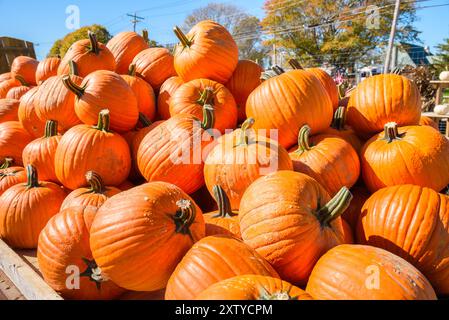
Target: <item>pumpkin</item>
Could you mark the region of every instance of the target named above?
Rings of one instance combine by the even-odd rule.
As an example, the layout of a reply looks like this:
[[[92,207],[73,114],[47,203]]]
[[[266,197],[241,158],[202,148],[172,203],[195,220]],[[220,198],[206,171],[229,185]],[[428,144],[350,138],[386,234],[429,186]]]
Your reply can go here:
[[[163,83],[169,78],[176,75],[173,63],[174,57],[167,48],[150,48],[140,52],[140,53],[136,55],[132,62],[132,64],[136,66],[136,74],[140,76],[151,85],[154,90],[158,92]]]
[[[209,236],[222,234],[236,237],[241,239],[239,221],[238,216],[238,212],[232,211],[231,205],[228,197],[222,187],[216,184],[213,188],[213,193],[218,206],[218,210],[204,214],[204,218],[206,225],[206,236]]]
[[[431,188],[438,192],[449,184],[449,141],[436,130],[428,126],[410,126],[398,128],[397,123],[387,123],[385,126],[385,133],[381,133],[375,136],[368,141],[361,152],[362,175],[365,183],[369,191],[374,192],[384,187],[402,184],[413,184]]]
[[[437,123],[429,117],[423,116],[421,116],[420,123],[418,124],[423,125],[425,125],[430,126],[437,130],[439,130],[439,127]]]
[[[89,239],[90,229],[97,210],[96,207],[87,206],[87,207],[80,206],[63,210],[59,213],[52,217],[40,234],[38,243],[37,254],[39,269],[45,281],[65,299],[88,300],[106,300],[119,297],[125,290],[120,288],[112,282],[102,276],[101,272],[92,256],[89,244]],[[76,280],[71,278],[78,270],[79,276]]]
[[[20,76],[16,76],[18,77],[14,78],[20,82],[20,84],[19,86],[15,86],[9,89],[5,97],[5,98],[9,99],[13,99],[20,100],[21,97],[28,92],[31,88]]]
[[[360,136],[369,137],[382,131],[386,123],[391,122],[396,122],[399,126],[418,125],[421,115],[421,99],[419,90],[415,84],[410,80],[403,76],[395,74],[383,74],[370,77],[359,84],[354,92],[351,93],[347,111],[347,122]]]
[[[241,128],[220,138],[217,145],[211,150],[206,159],[204,169],[204,176],[206,184],[212,194],[214,185],[220,185],[228,196],[233,210],[239,210],[241,197],[247,188],[257,179],[261,176],[280,170],[293,170],[292,162],[286,150],[274,141],[258,134],[251,129],[254,124],[254,120],[250,117],[242,126]]]
[[[384,188],[376,192],[368,199],[363,207],[357,230],[357,237],[360,242],[387,250],[403,258],[412,264],[423,273],[432,284],[436,292],[441,295],[449,295],[449,262],[447,258],[449,254],[449,231],[447,227],[449,223],[449,198],[429,188],[411,185],[402,185]]]
[[[5,81],[13,79],[13,77],[11,73],[12,72],[8,72],[6,73],[0,74],[0,84]]]
[[[66,75],[70,74],[70,62],[72,61],[77,65],[78,71],[78,75],[84,78],[94,71],[101,70],[105,70],[114,71],[116,68],[116,62],[114,57],[110,50],[103,44],[97,41],[96,35],[89,30],[88,35],[89,39],[80,40],[73,43],[60,63],[57,74],[60,75]]]
[[[235,276],[251,274],[275,277],[279,277],[275,270],[271,267],[269,263],[256,252],[240,240],[232,237],[220,235],[205,237],[193,245],[193,246],[182,259],[172,274],[167,284],[165,298],[167,300],[192,300],[203,291],[212,285],[220,281],[231,278]]]
[[[204,184],[203,171],[204,164],[203,159],[204,151],[209,144],[211,139],[210,134],[203,129],[209,129],[207,123],[210,116],[206,116],[202,124],[195,117],[185,114],[173,116],[173,117],[159,125],[155,130],[151,130],[143,139],[138,147],[137,156],[137,164],[140,171],[144,178],[148,181],[162,181],[174,184],[180,188],[186,193],[191,194],[197,190]]]
[[[17,121],[18,119],[18,111],[20,103],[20,101],[15,99],[0,99],[0,123],[1,123],[9,121]]]
[[[142,51],[149,48],[148,43],[146,39],[135,32],[125,31],[126,32],[121,32],[116,35],[107,43],[107,47],[113,55],[115,59],[116,63],[116,67],[115,72],[119,74],[126,74],[134,58],[138,54]]]
[[[99,112],[106,107],[110,112],[110,126],[112,130],[120,132],[126,132],[134,128],[137,123],[139,110],[136,97],[133,91],[123,78],[114,72],[103,70],[98,70],[85,77],[80,86],[73,82],[69,76],[64,77],[63,81],[67,88],[77,96],[75,99],[75,112],[79,119],[84,123],[90,125],[95,125]]]
[[[66,195],[65,191],[59,186],[51,182],[38,181],[38,174],[36,170],[32,165],[27,165],[27,183],[13,186],[4,192],[0,198],[0,238],[4,240],[10,247],[18,249],[34,249],[37,247],[39,234],[51,217],[58,213],[60,206]]]
[[[195,300],[314,300],[311,296],[303,290],[287,282],[277,278],[259,275],[241,275],[228,279],[226,279],[212,285],[197,296]]]
[[[204,237],[205,227],[201,210],[186,193],[176,186],[163,182],[154,182],[139,186],[114,196],[107,200],[98,211],[91,228],[90,244],[94,258],[104,275],[108,277],[118,285],[129,290],[138,291],[155,291],[165,288],[167,281],[180,260],[195,242]]]
[[[21,124],[32,137],[37,138],[41,137],[44,133],[46,124],[46,122],[39,119],[36,113],[35,97],[39,88],[37,87],[32,87],[20,100],[20,104],[18,110],[18,118]]]
[[[341,217],[347,222],[351,229],[351,230],[355,230],[362,212],[362,208],[365,203],[371,195],[364,185],[355,185],[351,190],[353,198],[349,206],[345,211]]]
[[[204,108],[212,107],[212,113],[213,119],[211,119],[213,128],[224,134],[227,129],[233,129],[237,127],[238,112],[234,98],[228,89],[223,85],[214,81],[206,79],[195,79],[180,86],[173,95],[170,101],[170,112],[171,116],[178,114],[190,114],[203,121]]]
[[[87,182],[90,187],[80,188],[73,191],[66,197],[61,206],[61,211],[72,207],[76,207],[81,206],[85,207],[90,206],[96,207],[98,208],[102,206],[106,200],[122,191],[118,188],[112,187],[106,187],[100,175],[93,171],[88,171],[85,176]]]
[[[443,115],[443,116],[448,114],[449,112],[449,104],[437,104],[439,105],[435,105],[433,112],[438,115]]]
[[[241,123],[245,121],[247,117],[245,107],[246,109],[246,102],[248,97],[252,92],[256,88],[261,84],[261,74],[264,70],[258,64],[252,61],[248,60],[240,60],[237,65],[235,70],[231,77],[225,85],[226,87],[231,93],[235,99],[238,110],[238,122]]]
[[[193,27],[186,36],[178,26],[173,29],[180,42],[174,49],[174,64],[177,74],[186,82],[197,79],[209,79],[224,84],[230,79],[237,66],[239,53],[238,47],[231,34],[222,25],[210,20],[206,20],[200,22]]]
[[[276,270],[283,280],[302,285],[306,283],[314,265],[321,255],[331,248],[343,243],[347,238],[340,216],[349,205],[352,195],[345,186],[332,199],[321,185],[314,179],[301,173],[286,171],[279,171],[256,180],[245,192],[240,203],[239,217],[241,234],[244,242],[253,248],[266,259]]]
[[[86,185],[85,174],[88,171],[94,171],[100,175],[104,181],[105,185],[118,186],[126,180],[130,171],[131,161],[129,147],[126,141],[119,134],[111,132],[109,126],[109,110],[103,110],[99,113],[97,126],[93,127],[88,125],[79,125],[72,128],[64,134],[58,146],[55,156],[55,169],[58,180],[66,187],[71,190],[77,189]]]
[[[171,117],[170,112],[170,102],[171,98],[178,88],[182,86],[184,83],[181,77],[174,76],[167,79],[162,85],[159,92],[158,99],[158,113],[159,117],[163,120],[167,120]]]
[[[36,83],[39,85],[46,81],[49,78],[57,75],[57,73],[61,60],[59,57],[49,57],[39,62],[36,72]]]
[[[324,88],[320,82],[315,76],[308,72],[303,70],[294,70],[289,72],[280,74],[265,81],[251,93],[247,100],[246,109],[247,116],[252,118],[256,121],[254,128],[257,130],[262,129],[271,130],[275,128],[280,145],[286,148],[290,148],[296,143],[300,128],[306,124],[310,126],[313,134],[317,134],[327,130],[332,121],[332,103]]]
[[[36,71],[38,67],[39,63],[36,59],[26,56],[17,56],[13,61],[11,65],[11,72],[12,76],[16,78],[19,76],[27,83],[34,86],[37,85],[36,80]]]
[[[0,83],[0,99],[5,99],[9,91],[13,88],[21,86],[23,84],[16,78],[12,78],[12,79],[4,81]]]
[[[436,300],[436,296],[432,287],[424,275],[405,260],[383,249],[361,245],[340,245],[330,250],[320,258],[313,270],[306,288],[306,292],[316,299],[321,300]]]
[[[23,164],[22,157],[22,152],[26,145],[34,139],[22,126],[19,121],[8,121],[6,122],[0,123],[0,162],[4,162],[7,157],[13,158],[16,164],[20,166]]]
[[[12,165],[14,161],[12,158],[6,158],[4,162],[0,167],[0,196],[8,189],[13,186],[17,184],[26,182],[27,179],[25,170],[23,167],[13,166]]]
[[[291,149],[290,154],[293,164],[294,171],[306,174],[318,181],[332,197],[344,186],[351,188],[357,181],[360,174],[360,161],[356,151],[348,142],[341,138],[324,134],[310,137],[310,127],[306,125],[300,129],[298,141],[298,146]]]
[[[56,150],[61,139],[61,135],[58,135],[58,125],[56,121],[48,120],[46,126],[44,136],[31,142],[23,149],[22,156],[23,162],[26,167],[29,164],[33,165],[39,173],[40,177],[43,181],[50,181],[58,183],[58,180],[55,173],[55,156]]]
[[[122,75],[122,77],[130,87],[134,93],[137,100],[137,104],[139,112],[145,115],[149,120],[153,121],[156,116],[156,99],[155,94],[152,87],[148,83],[142,79],[136,76],[135,69],[135,65],[130,65],[129,75]]]

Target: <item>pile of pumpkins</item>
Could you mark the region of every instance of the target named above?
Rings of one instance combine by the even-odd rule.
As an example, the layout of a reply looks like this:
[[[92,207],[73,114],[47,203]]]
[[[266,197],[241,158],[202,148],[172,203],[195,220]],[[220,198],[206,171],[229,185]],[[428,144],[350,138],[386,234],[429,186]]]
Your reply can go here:
[[[48,58],[40,62],[28,57],[16,57],[9,73],[0,76],[0,237],[14,249],[37,249],[39,268],[45,281],[66,299],[122,299],[131,293],[143,292],[156,299],[397,299],[431,299],[449,294],[449,199],[443,191],[449,183],[449,142],[430,119],[421,117],[421,99],[417,87],[407,78],[394,74],[377,75],[361,82],[351,94],[347,105],[341,103],[334,80],[320,68],[303,69],[296,61],[291,61],[293,71],[275,67],[265,71],[253,61],[239,61],[238,47],[228,30],[213,21],[202,21],[186,34],[177,27],[174,31],[180,41],[172,53],[164,48],[149,48],[147,38],[132,32],[119,33],[107,45],[98,42],[94,33],[72,45],[63,59]],[[79,285],[68,285],[73,270],[79,270]]]

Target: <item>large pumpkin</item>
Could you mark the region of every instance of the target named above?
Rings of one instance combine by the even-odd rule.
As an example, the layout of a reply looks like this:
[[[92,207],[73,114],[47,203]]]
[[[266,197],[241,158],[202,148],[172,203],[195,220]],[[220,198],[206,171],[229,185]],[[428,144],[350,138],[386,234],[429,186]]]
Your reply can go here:
[[[313,270],[305,291],[318,300],[435,300],[436,296],[432,287],[424,275],[405,260],[385,250],[369,246],[357,245],[340,245],[330,250],[320,258]]]
[[[421,99],[419,91],[416,85],[410,80],[404,76],[393,74],[383,74],[374,76],[362,81],[352,93],[348,104],[347,119],[348,124],[361,136],[370,138],[369,137],[382,131],[386,123],[391,122],[396,122],[399,126],[418,125],[421,115]]]
[[[238,63],[238,47],[231,34],[222,25],[210,20],[206,20],[200,22],[192,28],[186,36],[179,27],[175,27],[174,31],[180,42],[175,48],[174,55],[174,63],[177,74],[186,82],[196,79],[204,78],[213,80],[224,84],[230,79]]]
[[[449,295],[449,235],[449,197],[438,193],[431,189],[410,185],[401,185],[382,189],[373,194],[367,201],[363,207],[357,230],[357,237],[360,243],[371,245],[385,249],[407,260],[422,272],[430,281],[438,294]]]
[[[11,65],[11,72],[13,77],[19,76],[24,79],[27,84],[31,85],[36,85],[36,71],[38,67],[39,62],[33,58],[25,56],[17,56],[13,61]]]
[[[37,247],[39,234],[51,217],[58,213],[60,206],[66,195],[65,191],[59,185],[49,182],[38,181],[38,175],[36,169],[31,165],[27,165],[27,184],[20,183],[10,188],[4,192],[0,198],[0,238],[13,248],[22,249],[34,249]]]
[[[123,192],[107,200],[99,210],[94,220],[91,230],[90,244],[94,258],[104,275],[122,287],[133,291],[154,291],[165,288],[169,278],[178,263],[193,244],[204,236],[205,228],[201,210],[188,195],[176,186],[162,182],[152,182]]]
[[[13,186],[20,183],[25,183],[27,179],[26,173],[24,167],[13,166],[14,159],[10,158],[6,158],[4,162],[0,167],[0,196],[8,189]]]
[[[370,191],[374,192],[383,187],[404,184],[413,184],[431,188],[439,192],[449,184],[449,141],[436,130],[428,126],[411,126],[398,128],[397,123],[387,123],[385,126],[385,132],[375,136],[368,141],[361,152],[361,159],[363,180]]]
[[[81,125],[75,126],[64,134],[58,146],[55,156],[55,167],[56,175],[59,181],[70,190],[74,190],[81,187],[86,186],[85,173],[88,171],[95,171],[102,177],[106,185],[117,186],[124,182],[127,178],[131,167],[131,161],[129,147],[126,141],[119,134],[111,132],[109,128],[109,114],[108,110],[104,110],[99,113],[97,126]]]
[[[178,265],[172,274],[168,282],[165,296],[166,300],[191,300],[214,283],[240,275],[251,274],[278,277],[276,272],[267,261],[251,248],[241,241],[233,237],[216,235],[204,238],[196,243],[187,253]]]
[[[97,208],[88,206],[86,207],[81,206],[63,210],[54,216],[47,224],[40,234],[38,244],[37,257],[40,271],[45,281],[65,299],[88,300],[105,300],[119,297],[125,290],[120,288],[111,281],[103,277],[101,272],[92,256],[89,243],[90,229],[97,210]]]
[[[171,117],[170,112],[170,102],[171,98],[179,87],[180,87],[185,83],[180,76],[174,76],[169,78],[164,82],[159,91],[157,107],[159,116],[162,120],[166,120]]]
[[[286,150],[274,141],[258,134],[251,128],[255,121],[250,118],[242,126],[242,128],[235,131],[220,138],[217,145],[210,152],[205,161],[204,172],[205,181],[210,193],[213,193],[213,186],[220,185],[228,196],[233,209],[238,210],[240,205],[240,201],[245,191],[255,180],[264,175],[280,170],[293,170],[292,162]]]
[[[203,121],[204,108],[208,108],[212,107],[212,127],[224,134],[227,129],[235,129],[237,125],[238,113],[235,101],[229,90],[223,85],[214,81],[206,79],[197,79],[186,83],[178,88],[171,98],[170,103],[170,112],[171,116],[178,114],[190,114]]]
[[[20,101],[15,99],[0,99],[0,123],[1,123],[9,121],[17,121],[18,119],[18,111],[20,103]]]
[[[57,71],[59,66],[62,60],[58,57],[49,57],[39,62],[39,64],[36,71],[36,82],[39,86],[41,84],[49,78],[57,75]]]
[[[294,171],[300,172],[309,175],[320,183],[332,197],[343,187],[351,188],[358,180],[360,173],[360,161],[356,151],[348,142],[341,138],[324,134],[310,137],[310,127],[306,125],[300,131],[298,141],[298,146],[291,149],[290,154],[293,164]]]
[[[99,112],[103,109],[108,109],[110,112],[110,126],[112,130],[120,132],[126,132],[134,128],[137,123],[139,110],[136,97],[132,89],[122,77],[114,72],[104,70],[100,70],[92,73],[86,77],[79,86],[68,76],[63,77],[63,81],[67,88],[77,96],[75,99],[75,112],[79,119],[84,123],[90,125],[96,124]]]
[[[235,99],[238,110],[238,118],[239,124],[246,120],[246,102],[248,97],[252,92],[256,88],[261,84],[261,74],[264,70],[258,64],[252,61],[248,60],[240,60],[237,65],[235,70],[231,77],[225,85],[231,93]]]
[[[45,130],[46,122],[39,119],[36,113],[36,102],[35,98],[39,88],[38,87],[34,87],[27,92],[20,100],[20,104],[18,110],[18,118],[21,124],[26,130],[29,134],[35,138],[38,138],[43,136]]]
[[[277,130],[279,143],[285,148],[290,148],[296,143],[300,128],[306,124],[310,126],[313,134],[321,133],[329,127],[331,123],[333,110],[331,101],[323,86],[317,78],[309,72],[302,70],[294,70],[271,78],[265,81],[251,93],[247,100],[246,109],[247,116],[255,119],[255,129]]]
[[[321,255],[334,246],[344,243],[346,238],[342,220],[340,216],[348,206],[352,197],[351,193],[345,187],[332,199],[320,184],[310,177],[303,174],[289,171],[280,171],[258,179],[245,191],[240,206],[239,216],[242,239],[266,259],[276,270],[284,280],[301,285],[306,283],[314,265]]]
[[[22,152],[26,145],[34,139],[22,126],[19,121],[8,121],[0,124],[0,162],[4,162],[6,157],[7,158],[9,157],[14,159],[15,163],[20,166],[23,164],[22,157]]]
[[[314,300],[311,296],[300,288],[280,279],[267,276],[257,275],[242,275],[221,281],[212,285],[197,296],[195,300]]]

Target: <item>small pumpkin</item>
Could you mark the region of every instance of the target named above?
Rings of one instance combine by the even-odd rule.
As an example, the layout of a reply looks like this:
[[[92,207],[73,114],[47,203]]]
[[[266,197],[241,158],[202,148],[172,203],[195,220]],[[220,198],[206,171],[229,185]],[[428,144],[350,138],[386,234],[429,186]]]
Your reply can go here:
[[[23,164],[22,157],[22,152],[26,145],[31,142],[33,138],[22,126],[20,122],[16,121],[9,121],[0,123],[0,162],[4,162],[6,158],[10,157],[14,159],[16,164],[20,166]]]
[[[418,124],[422,125],[426,125],[432,127],[437,130],[439,130],[439,126],[438,125],[434,120],[429,117],[425,116],[421,116],[420,123]]]
[[[0,167],[0,196],[8,189],[13,186],[20,183],[25,183],[27,179],[24,167],[12,166],[14,161],[12,158],[6,158],[4,162]]]
[[[18,118],[21,124],[32,137],[37,138],[41,137],[44,133],[46,124],[46,122],[39,119],[36,113],[36,103],[35,97],[38,91],[38,87],[34,87],[25,94],[20,100],[20,104],[18,110]]]
[[[49,57],[39,62],[36,72],[36,83],[39,85],[46,81],[49,78],[57,75],[57,73],[61,60],[59,57]]]
[[[15,99],[0,99],[0,123],[6,122],[9,121],[18,121],[18,111],[20,103],[20,101]]]
[[[159,117],[163,120],[167,120],[171,117],[170,112],[170,102],[171,98],[179,87],[180,87],[185,83],[180,76],[174,76],[167,79],[162,85],[159,92],[158,99],[158,104],[157,108]]]
[[[27,83],[34,86],[37,85],[36,80],[36,71],[38,67],[39,63],[36,59],[26,56],[19,56],[13,59],[11,66],[11,72],[12,76],[16,78],[19,76]]]

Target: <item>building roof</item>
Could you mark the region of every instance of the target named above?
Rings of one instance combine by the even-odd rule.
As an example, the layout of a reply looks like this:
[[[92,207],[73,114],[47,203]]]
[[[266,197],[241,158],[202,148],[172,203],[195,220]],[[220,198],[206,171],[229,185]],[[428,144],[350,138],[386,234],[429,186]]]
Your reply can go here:
[[[400,42],[400,45],[402,49],[406,52],[415,65],[427,65],[431,63],[429,57],[433,54],[424,47],[419,45],[402,42]]]

